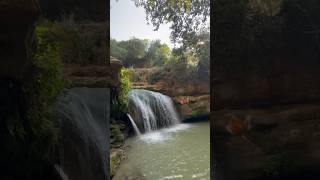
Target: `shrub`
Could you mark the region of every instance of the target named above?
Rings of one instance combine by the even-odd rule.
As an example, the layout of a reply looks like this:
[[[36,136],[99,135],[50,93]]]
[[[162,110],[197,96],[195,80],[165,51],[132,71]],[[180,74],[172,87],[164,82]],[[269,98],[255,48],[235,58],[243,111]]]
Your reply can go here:
[[[115,91],[117,91],[115,95],[117,97],[112,100],[111,108],[111,112],[113,116],[120,116],[121,113],[125,113],[127,112],[128,104],[128,94],[130,90],[130,86],[129,73],[128,69],[124,68],[122,68],[120,73],[121,79],[121,83],[120,87]]]

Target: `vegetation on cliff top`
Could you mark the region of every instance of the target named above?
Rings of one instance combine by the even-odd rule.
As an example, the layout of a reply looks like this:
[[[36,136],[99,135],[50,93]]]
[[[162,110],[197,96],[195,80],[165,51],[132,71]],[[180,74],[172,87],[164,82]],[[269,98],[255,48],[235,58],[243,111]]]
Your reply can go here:
[[[179,82],[183,82],[193,80],[201,80],[208,81],[210,72],[210,33],[207,31],[203,31],[197,36],[198,44],[196,49],[189,49],[177,48],[172,50],[165,44],[161,44],[159,40],[153,41],[136,39],[136,38],[126,41],[121,41],[111,40],[111,55],[123,61],[125,67],[144,68],[155,68],[155,70],[148,79],[151,84],[155,83],[160,80],[169,79]],[[135,79],[144,78],[142,77],[136,77]],[[135,47],[137,48],[130,48]]]

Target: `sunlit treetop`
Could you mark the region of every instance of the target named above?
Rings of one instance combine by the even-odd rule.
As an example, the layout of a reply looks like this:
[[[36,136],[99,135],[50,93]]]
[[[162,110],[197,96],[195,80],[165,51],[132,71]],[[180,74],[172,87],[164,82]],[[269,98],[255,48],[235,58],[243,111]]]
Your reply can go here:
[[[197,43],[197,34],[203,29],[209,27],[210,9],[210,0],[133,0],[138,7],[142,7],[145,9],[147,22],[152,24],[155,28],[155,30],[158,30],[161,24],[167,23],[171,23],[171,38],[174,43],[178,43],[183,45],[183,47],[194,47]]]

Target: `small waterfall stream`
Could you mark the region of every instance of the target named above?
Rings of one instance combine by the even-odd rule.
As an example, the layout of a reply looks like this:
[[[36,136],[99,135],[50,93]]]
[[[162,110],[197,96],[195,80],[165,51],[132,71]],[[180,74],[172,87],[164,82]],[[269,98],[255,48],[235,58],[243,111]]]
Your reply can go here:
[[[141,133],[134,121],[130,115],[131,114],[127,114],[129,119],[130,119],[132,125],[136,134],[137,135],[141,135]]]
[[[135,123],[138,129],[143,132],[149,132],[165,127],[169,127],[178,123],[179,123],[179,119],[174,107],[173,103],[170,97],[167,96],[160,93],[147,90],[136,89],[129,92],[129,113],[132,118],[131,120]]]

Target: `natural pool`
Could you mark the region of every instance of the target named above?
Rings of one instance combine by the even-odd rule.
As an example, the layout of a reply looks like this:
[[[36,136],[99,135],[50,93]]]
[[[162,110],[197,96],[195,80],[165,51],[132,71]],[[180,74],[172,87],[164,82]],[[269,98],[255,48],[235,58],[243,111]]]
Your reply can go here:
[[[210,123],[209,122],[191,123],[184,123],[171,127],[134,137],[128,139],[126,143],[129,147],[127,154],[127,159],[122,162],[113,180],[124,180],[129,179],[136,180],[140,179],[145,180],[183,179],[186,180],[191,179],[206,180],[210,180]]]

